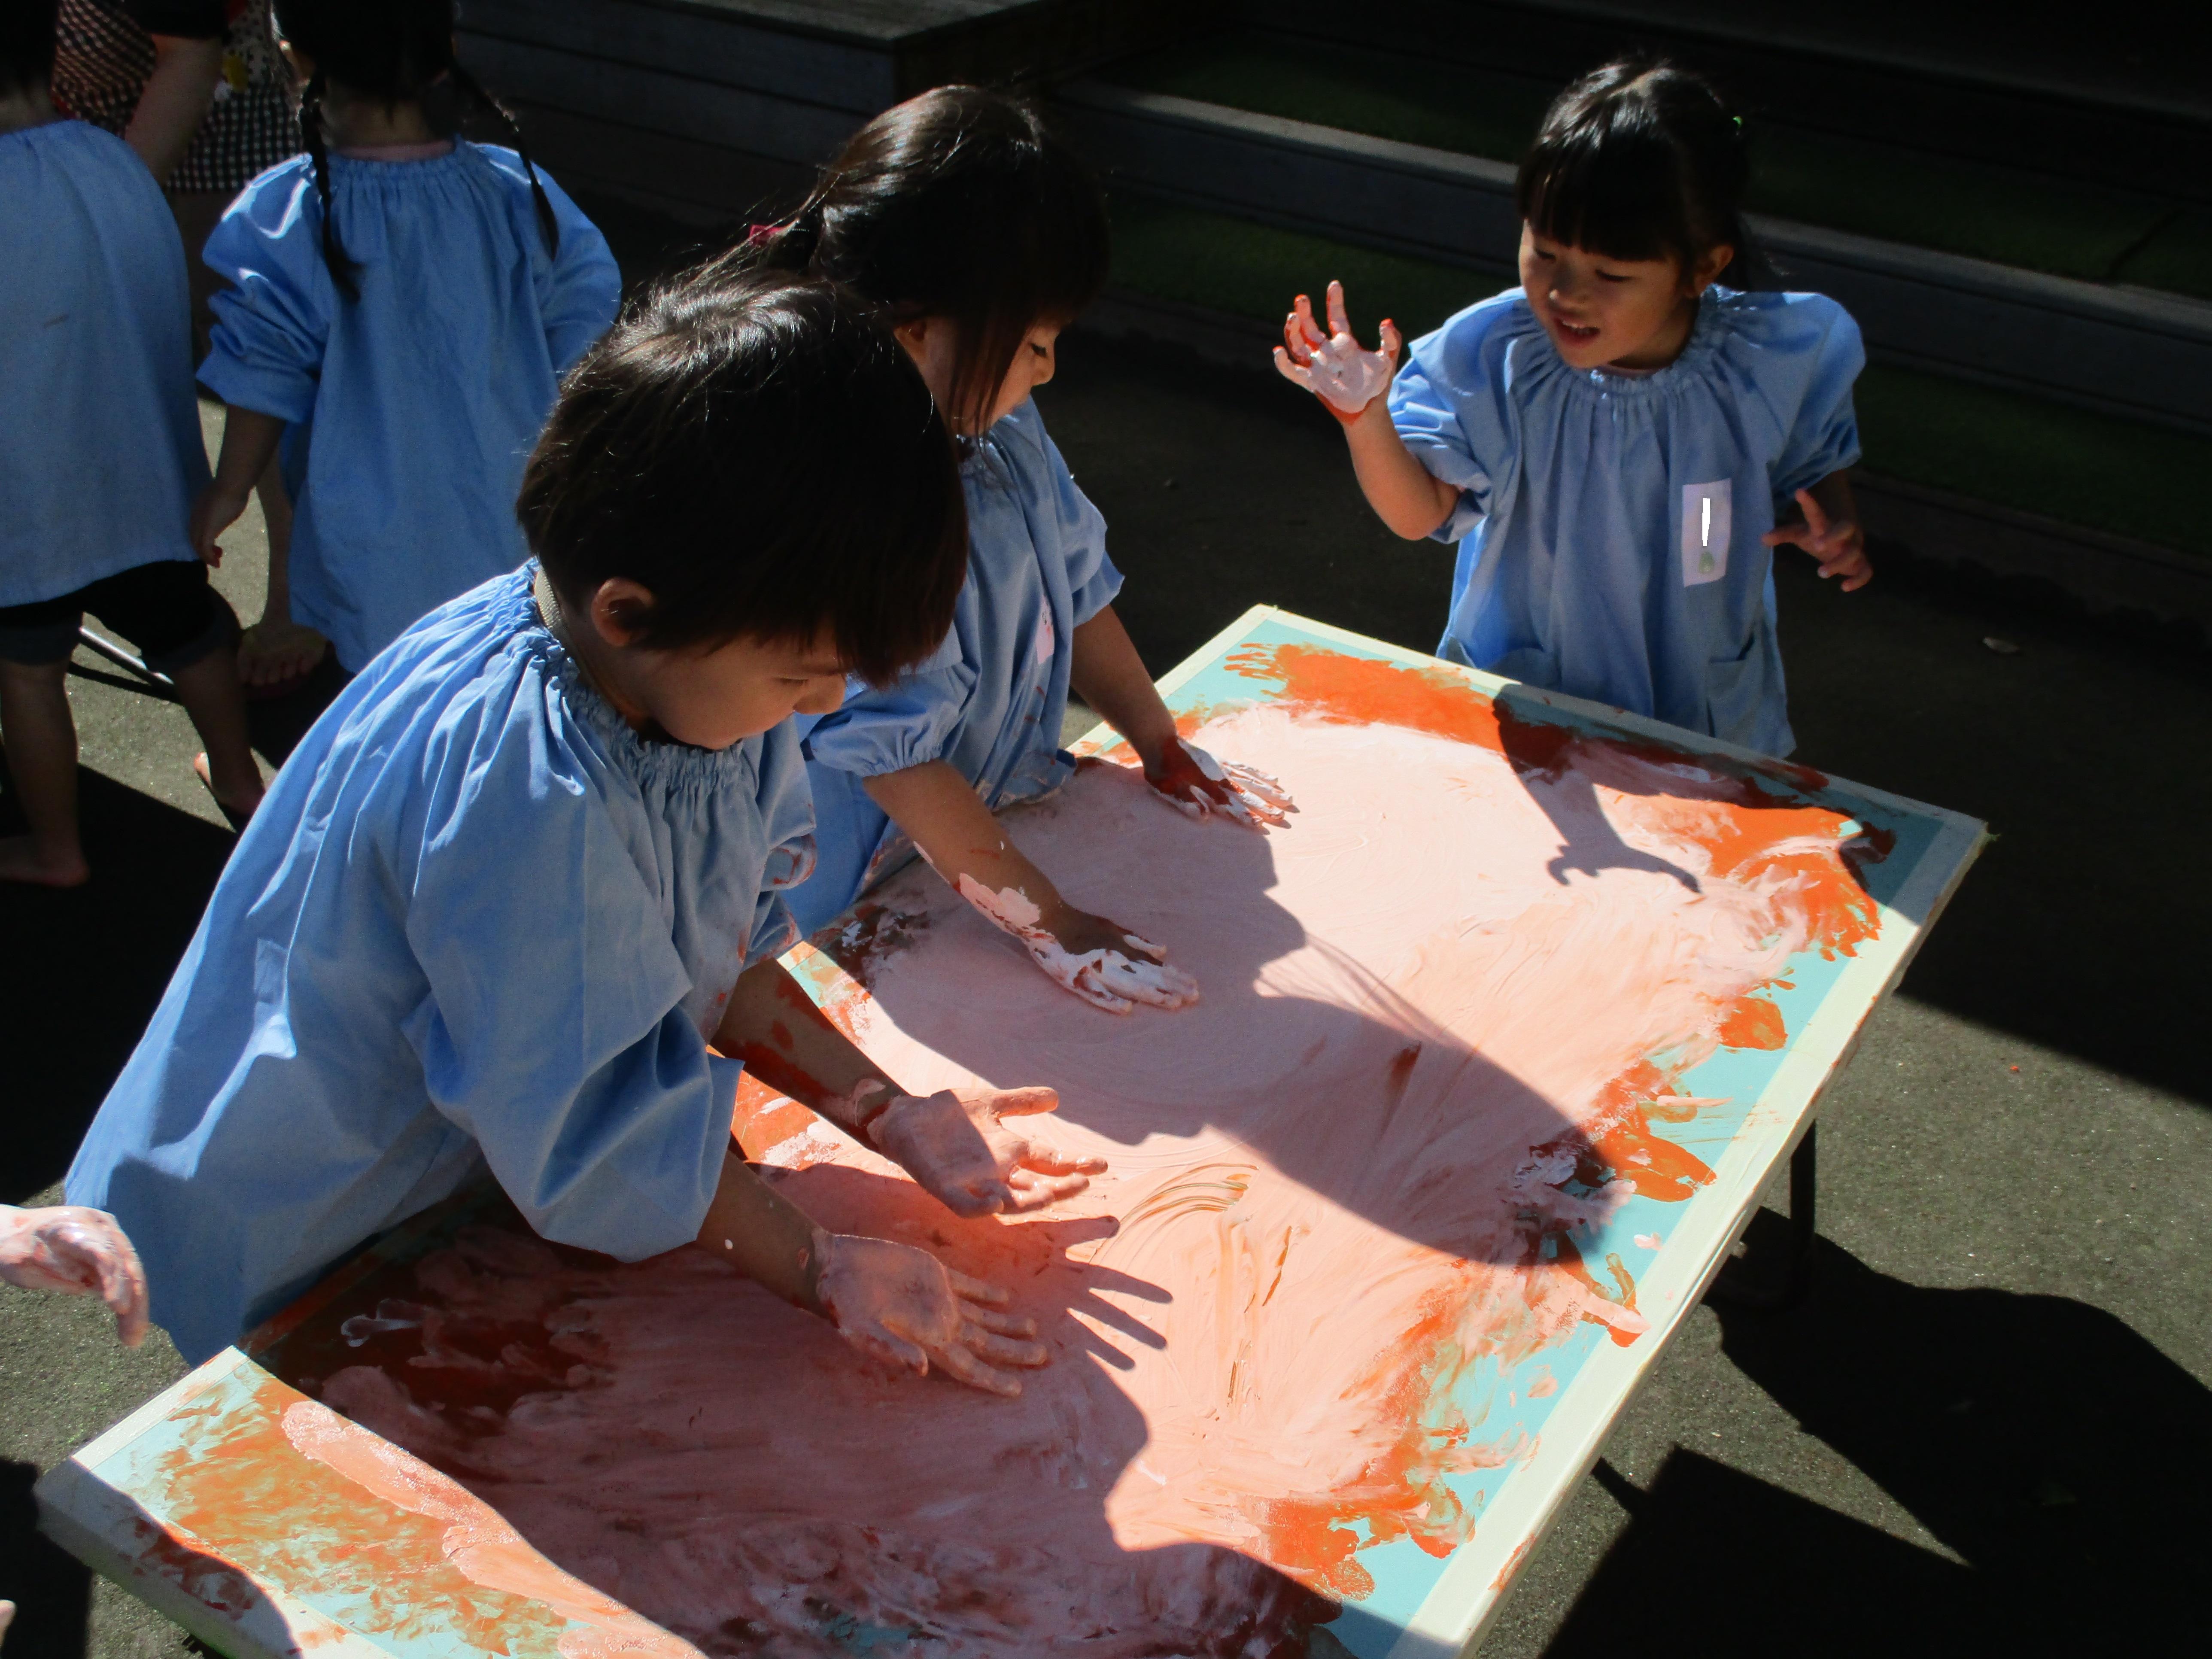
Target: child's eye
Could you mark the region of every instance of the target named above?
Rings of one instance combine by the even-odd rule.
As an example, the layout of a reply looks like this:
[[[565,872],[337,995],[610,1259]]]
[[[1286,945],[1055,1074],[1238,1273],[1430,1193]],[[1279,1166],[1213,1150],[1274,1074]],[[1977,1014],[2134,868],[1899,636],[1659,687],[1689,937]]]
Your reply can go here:
[[[1600,270],[1597,274],[1602,281],[1617,283],[1631,282],[1632,278],[1628,274],[1610,272]]]

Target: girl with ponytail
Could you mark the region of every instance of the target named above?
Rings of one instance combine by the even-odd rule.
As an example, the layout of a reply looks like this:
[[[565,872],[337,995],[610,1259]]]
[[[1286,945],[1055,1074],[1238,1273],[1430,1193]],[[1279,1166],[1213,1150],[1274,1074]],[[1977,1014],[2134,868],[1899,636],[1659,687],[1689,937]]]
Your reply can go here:
[[[270,614],[289,617],[329,636],[343,668],[355,673],[413,621],[527,556],[514,507],[525,463],[566,371],[615,319],[620,277],[602,235],[529,157],[512,118],[454,58],[453,0],[274,0],[280,47],[304,86],[299,117],[304,152],[249,184],[208,240],[206,261],[231,284],[214,301],[218,321],[199,380],[228,407],[217,475],[194,512],[192,538],[205,558],[220,557],[216,538],[242,511],[250,483],[279,447],[297,509],[288,569],[271,568]],[[505,127],[511,148],[474,143],[453,136],[458,118],[473,111]]]
[[[1103,285],[1109,257],[1107,222],[1096,184],[1027,104],[976,87],[946,87],[924,94],[876,118],[854,138],[792,222],[753,236],[727,262],[815,274],[866,298],[890,322],[962,444],[969,556],[951,631],[932,658],[890,684],[852,684],[842,708],[813,724],[806,742],[820,864],[791,902],[802,927],[813,931],[918,853],[983,916],[1020,942],[1042,972],[1096,1008],[1127,1015],[1138,1002],[1174,1010],[1196,1000],[1199,987],[1154,943],[1069,901],[991,817],[994,810],[1050,793],[1073,772],[1059,738],[1071,688],[1123,736],[1159,796],[1194,818],[1216,815],[1254,829],[1282,824],[1289,803],[1272,781],[1185,744],[1112,606],[1122,579],[1106,553],[1104,520],[1075,483],[1030,394],[1053,377],[1056,337]]]

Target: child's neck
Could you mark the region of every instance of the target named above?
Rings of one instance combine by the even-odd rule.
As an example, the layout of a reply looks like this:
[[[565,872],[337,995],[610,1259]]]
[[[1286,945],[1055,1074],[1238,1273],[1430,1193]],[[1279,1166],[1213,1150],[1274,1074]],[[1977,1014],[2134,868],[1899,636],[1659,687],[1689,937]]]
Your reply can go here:
[[[392,103],[352,92],[336,81],[327,81],[321,108],[321,122],[326,143],[335,149],[430,143],[447,137],[432,127],[419,100],[405,100]]]
[[[1606,367],[1634,373],[1648,373],[1668,366],[1681,354],[1693,330],[1700,301],[1695,296],[1680,299],[1667,322],[1635,349],[1611,361]]]
[[[0,91],[0,135],[50,125],[59,118],[45,86],[33,86]]]

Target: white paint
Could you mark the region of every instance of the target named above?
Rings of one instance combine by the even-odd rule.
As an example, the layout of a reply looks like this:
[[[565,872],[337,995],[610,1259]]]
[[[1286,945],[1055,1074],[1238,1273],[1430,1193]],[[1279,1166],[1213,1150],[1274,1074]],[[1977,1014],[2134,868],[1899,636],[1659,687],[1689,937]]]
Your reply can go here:
[[[1689,586],[1720,580],[1726,575],[1732,528],[1732,480],[1725,479],[1683,485],[1680,553],[1683,586]]]
[[[1188,1006],[1200,1000],[1197,981],[1189,975],[1163,963],[1103,948],[1080,953],[1070,952],[1042,923],[1040,908],[1018,886],[994,890],[963,872],[955,886],[963,899],[995,926],[1020,941],[1046,975],[1072,994],[1104,1012],[1127,1015],[1138,1001],[1170,1010]],[[1135,934],[1122,935],[1139,952],[1158,950]]]

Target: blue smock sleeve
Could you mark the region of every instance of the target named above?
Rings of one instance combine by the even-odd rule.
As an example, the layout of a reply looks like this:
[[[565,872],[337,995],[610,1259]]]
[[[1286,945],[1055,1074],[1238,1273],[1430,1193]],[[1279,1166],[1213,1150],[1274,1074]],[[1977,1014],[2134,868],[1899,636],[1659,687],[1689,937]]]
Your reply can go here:
[[[392,872],[408,883],[405,934],[429,988],[401,1029],[420,1060],[433,1105],[477,1142],[494,1175],[535,1231],[549,1239],[637,1261],[693,1239],[719,1182],[728,1133],[728,1090],[717,1082],[702,1034],[679,1005],[691,988],[662,910],[627,848],[591,770],[537,727],[526,699],[466,750],[426,759],[428,793],[413,867]]]
[[[1820,295],[1794,296],[1788,311],[1814,332],[1805,347],[1810,356],[1810,371],[1791,428],[1771,472],[1775,494],[1785,497],[1859,461],[1861,451],[1852,392],[1866,360],[1857,324],[1841,306]]]
[[[977,681],[963,647],[960,623],[969,620],[973,606],[972,597],[963,592],[959,620],[933,655],[888,686],[877,688],[856,678],[848,681],[846,702],[812,726],[805,740],[805,757],[819,764],[860,777],[870,777],[902,770],[942,758],[957,734]]]
[[[1456,505],[1431,536],[1438,541],[1455,544],[1469,534],[1490,510],[1493,477],[1461,415],[1467,398],[1483,397],[1486,387],[1462,384],[1478,371],[1480,331],[1471,339],[1460,337],[1459,317],[1438,331],[1415,342],[1389,391],[1387,408],[1400,435],[1425,471],[1462,491]]]
[[[1074,480],[1060,451],[1034,413],[1033,404],[1006,422],[1036,441],[1041,450],[1043,507],[1052,517],[1056,543],[1065,561],[1072,603],[1072,625],[1079,628],[1115,600],[1123,585],[1123,576],[1109,556],[1106,547],[1106,524],[1102,514]]]
[[[781,955],[800,939],[801,931],[785,896],[807,880],[816,866],[815,815],[802,743],[794,740],[764,746],[759,794],[763,827],[769,848],[743,964],[745,969]]]
[[[337,289],[324,263],[320,242],[321,206],[304,162],[274,169],[249,185],[218,222],[205,245],[204,261],[230,284],[215,294],[211,302],[216,320],[208,356],[198,373],[201,383],[225,403],[298,423],[313,414]]]
[[[556,376],[564,374],[613,323],[620,307],[621,280],[619,270],[603,234],[541,167],[537,174],[553,207],[560,234],[558,251],[538,269],[537,292],[550,359]]]

